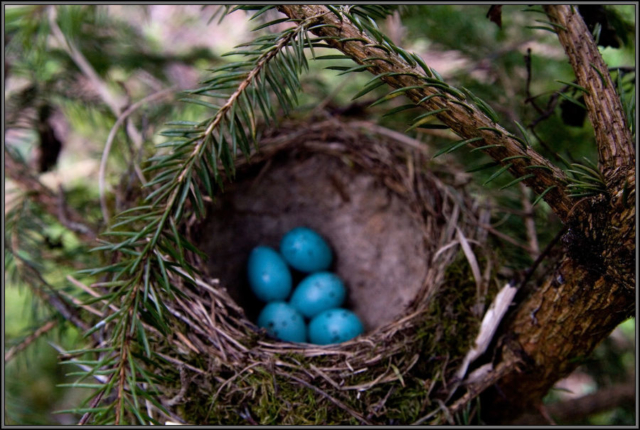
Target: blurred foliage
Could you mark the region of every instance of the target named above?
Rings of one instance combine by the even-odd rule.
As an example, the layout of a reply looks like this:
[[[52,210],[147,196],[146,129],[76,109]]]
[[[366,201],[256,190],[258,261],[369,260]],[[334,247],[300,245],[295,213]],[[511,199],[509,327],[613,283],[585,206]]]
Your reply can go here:
[[[542,15],[524,11],[525,5],[505,5],[502,10],[502,29],[486,18],[488,7],[471,5],[407,5],[398,9],[399,19],[377,19],[383,31],[400,35],[396,43],[444,65],[441,74],[454,86],[467,88],[494,107],[502,124],[514,134],[521,135],[515,121],[524,126],[535,149],[566,170],[565,162],[581,162],[584,157],[597,161],[592,127],[588,120],[567,120],[567,104],[557,103],[545,119],[526,99],[530,96],[546,111],[564,85],[556,81],[572,82],[575,77],[554,34],[531,28]],[[20,135],[5,135],[6,142],[29,163],[39,145],[37,108],[46,105],[59,112],[68,131],[56,172],[70,178],[63,184],[66,204],[86,215],[87,223],[99,228],[101,220],[95,169],[89,178],[72,174],[81,161],[93,160],[96,166],[116,117],[92,89],[64,47],[52,40],[48,6],[6,6],[5,11],[6,129],[22,130]],[[194,39],[190,49],[176,53],[160,41],[157,32],[142,29],[141,18],[149,17],[153,6],[126,6],[132,15],[114,13],[113,6],[57,5],[57,23],[65,36],[75,44],[110,90],[134,101],[176,83],[176,74],[193,73],[196,82],[205,78],[207,69],[232,62],[235,57],[219,57],[212,45],[202,45],[203,40]],[[34,266],[51,286],[81,298],[87,298],[73,289],[65,277],[84,267],[96,267],[101,255],[89,252],[74,234],[19,193],[6,212],[5,243],[12,244],[19,236],[19,255]],[[32,424],[77,423],[78,417],[51,414],[51,409],[66,409],[78,393],[54,386],[66,380],[54,350],[42,338],[6,366],[7,423]],[[332,115],[371,119],[384,126],[403,132],[417,113],[409,109],[387,117],[382,114],[405,103],[400,96],[382,105],[367,107],[389,90],[382,87],[356,100],[351,100],[371,77],[367,72],[338,76],[339,72],[325,69],[328,62],[309,59],[309,71],[301,76],[298,108],[292,115],[300,118],[320,114],[318,104]],[[206,108],[169,99],[146,105],[131,117],[145,136],[141,154],[132,154],[128,135],[120,129],[110,159],[108,178],[114,186],[131,168],[133,159],[145,160],[156,152],[154,146],[166,140],[158,134],[164,123],[177,120],[200,122],[208,113]],[[7,348],[16,345],[54,314],[37,299],[19,272],[11,249],[5,247],[5,340]],[[633,5],[607,6],[608,24],[617,35],[619,47],[600,48],[623,100],[630,123],[635,125],[635,13]],[[519,188],[499,189],[513,179],[505,175],[485,186],[480,185],[494,172],[490,169],[475,172],[472,187],[478,196],[490,196],[501,204],[491,220],[496,229],[522,243],[528,242],[523,218],[516,213],[524,209]],[[629,379],[634,362],[633,348],[622,347],[610,339],[601,344],[581,370],[590,374],[599,388]],[[535,223],[541,248],[559,232],[560,223],[543,201],[536,206]],[[174,6],[172,20],[185,27],[196,26],[202,39],[210,38],[218,19],[208,25],[210,10],[189,14]],[[498,241],[507,270],[521,270],[531,265],[532,257],[519,247]],[[62,322],[45,338],[70,349],[84,342],[70,325]],[[633,411],[621,408],[589,419],[588,424],[634,424]],[[491,161],[477,152],[459,151],[447,157],[471,168]],[[407,134],[437,149],[451,142],[442,136],[415,129]],[[635,321],[631,320],[618,328],[630,342],[634,339]],[[355,66],[351,60],[335,60],[330,65]],[[281,17],[272,11],[265,14],[263,22]],[[531,72],[527,71],[525,57],[531,48]],[[320,47],[315,55],[336,54]],[[78,277],[89,285],[98,277]],[[219,45],[230,42],[218,31]],[[235,23],[246,20],[238,14],[231,16]],[[166,29],[176,36],[181,28]]]

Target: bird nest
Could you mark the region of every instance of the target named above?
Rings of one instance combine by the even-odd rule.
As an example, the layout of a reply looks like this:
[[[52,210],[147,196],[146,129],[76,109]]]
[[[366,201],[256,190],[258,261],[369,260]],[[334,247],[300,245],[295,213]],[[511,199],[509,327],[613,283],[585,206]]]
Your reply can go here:
[[[195,424],[411,424],[439,407],[436,398],[445,398],[450,388],[447,382],[472,344],[479,325],[478,314],[471,311],[479,300],[478,284],[460,247],[461,240],[481,250],[487,234],[477,226],[488,210],[466,195],[461,173],[433,162],[424,145],[393,132],[363,123],[343,123],[334,119],[312,124],[286,124],[262,137],[259,151],[236,162],[236,175],[209,204],[206,220],[192,217],[181,229],[208,258],[192,257],[194,266],[203,269],[193,283],[175,278],[182,295],[166,305],[174,316],[175,329],[166,342],[158,343],[158,353],[169,364],[163,371],[168,380],[165,403],[184,422]],[[324,346],[277,341],[254,324],[261,305],[253,296],[246,280],[246,264],[250,250],[259,244],[277,248],[282,234],[297,226],[308,226],[325,237],[336,255],[332,269],[344,280],[348,291],[347,307],[361,317],[366,333],[348,342]]]

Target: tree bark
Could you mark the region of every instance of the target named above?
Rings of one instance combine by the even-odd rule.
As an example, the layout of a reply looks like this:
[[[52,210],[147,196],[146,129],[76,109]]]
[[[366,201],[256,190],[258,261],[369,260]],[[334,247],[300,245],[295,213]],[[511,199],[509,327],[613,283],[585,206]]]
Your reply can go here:
[[[547,6],[546,10],[551,20],[567,30],[558,30],[560,42],[564,46],[580,85],[590,92],[585,98],[595,131],[601,165],[607,182],[608,195],[575,200],[565,194],[566,175],[562,171],[529,147],[523,148],[506,131],[473,106],[461,106],[450,98],[434,97],[420,104],[428,111],[448,109],[437,114],[437,118],[465,139],[481,136],[482,140],[472,146],[499,145],[483,151],[502,165],[512,164],[509,170],[516,178],[532,173],[531,166],[545,166],[523,182],[539,194],[551,186],[557,186],[545,195],[545,200],[569,228],[563,239],[567,252],[557,269],[520,304],[499,333],[504,341],[501,350],[501,361],[494,366],[494,373],[468,388],[471,398],[491,387],[483,396],[482,408],[489,422],[508,422],[538,403],[556,381],[569,373],[620,323],[630,316],[635,308],[635,150],[619,100],[600,54],[581,17],[567,6]],[[316,17],[318,24],[332,24],[312,31],[359,64],[371,64],[369,71],[375,75],[387,72],[411,73],[411,75],[384,76],[380,78],[393,88],[419,87],[403,93],[415,102],[438,92],[437,87],[424,87],[425,81],[414,75],[424,75],[420,69],[412,67],[400,56],[374,47],[377,42],[362,32],[345,17],[341,20],[323,5],[285,5],[277,8],[289,17],[300,19]],[[483,127],[496,128],[501,134],[486,130],[477,130]],[[505,161],[505,158],[521,155],[528,157]],[[367,60],[368,57],[384,57],[386,60]],[[603,73],[602,81],[595,69]]]
[[[579,85],[589,90],[584,96],[589,118],[594,127],[596,141],[599,153],[599,161],[607,182],[611,183],[613,178],[620,173],[615,171],[621,168],[626,171],[630,160],[635,158],[635,148],[627,122],[618,96],[616,92],[606,64],[599,53],[598,48],[582,17],[573,7],[566,5],[545,6],[545,10],[552,22],[565,28],[557,30],[558,38],[568,57],[576,76]]]
[[[523,148],[522,144],[513,138],[510,132],[494,122],[471,103],[462,103],[450,96],[446,98],[438,96],[419,103],[427,111],[445,110],[435,116],[463,139],[480,137],[484,139],[469,144],[474,147],[491,146],[483,151],[503,166],[511,165],[509,171],[516,179],[536,173],[523,181],[539,195],[550,187],[556,186],[544,196],[544,200],[552,206],[561,219],[565,219],[574,203],[565,193],[566,176],[563,171],[555,166],[530,147]],[[346,19],[342,21],[324,6],[318,5],[285,5],[277,8],[291,18],[302,19],[317,17],[318,24],[329,24],[330,26],[311,31],[318,36],[327,38],[326,43],[348,55],[358,64],[371,66],[368,70],[375,75],[391,72],[400,74],[393,76],[386,76],[379,78],[393,88],[421,87],[412,89],[403,93],[416,104],[428,96],[445,93],[440,91],[438,86],[431,86],[420,77],[425,75],[418,66],[413,67],[397,54],[374,47],[378,42],[362,32]],[[381,57],[385,60],[367,60],[372,57]],[[495,128],[497,132],[481,128]]]

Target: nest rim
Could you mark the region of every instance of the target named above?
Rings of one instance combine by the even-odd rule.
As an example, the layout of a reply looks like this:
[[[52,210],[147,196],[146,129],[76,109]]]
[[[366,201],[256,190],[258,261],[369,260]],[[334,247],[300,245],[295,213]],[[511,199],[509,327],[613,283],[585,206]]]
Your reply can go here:
[[[208,313],[196,295],[191,303],[183,302],[182,314],[188,314],[189,307],[200,310],[194,313],[195,321],[205,322],[200,334],[215,333],[209,340],[209,345],[217,345],[223,362],[227,359],[223,343],[240,355],[259,356],[279,354],[295,354],[309,358],[320,356],[341,356],[366,363],[371,363],[370,351],[385,344],[385,353],[376,357],[380,359],[398,353],[405,343],[398,334],[415,324],[427,310],[430,299],[437,291],[443,277],[444,270],[457,254],[451,245],[457,232],[472,240],[479,232],[477,222],[465,220],[465,214],[477,210],[477,204],[441,180],[429,169],[416,169],[416,166],[434,166],[427,146],[420,146],[367,130],[364,123],[351,124],[330,119],[303,127],[295,123],[284,124],[262,138],[259,150],[252,152],[250,160],[240,156],[235,163],[237,172],[252,164],[261,163],[282,152],[300,149],[340,157],[348,156],[351,161],[381,178],[384,186],[407,202],[422,227],[435,217],[433,206],[419,207],[425,201],[424,190],[415,184],[422,180],[429,184],[442,200],[440,212],[435,214],[441,218],[437,247],[430,249],[427,273],[416,296],[408,306],[404,315],[399,315],[390,322],[345,342],[321,346],[308,343],[292,343],[275,339],[244,317],[244,311],[228,294],[218,279],[200,276],[195,279],[197,285],[211,296]],[[185,348],[202,353],[211,353],[210,346],[203,349],[192,345]],[[187,233],[198,223],[193,216],[187,224]],[[193,256],[196,268],[203,263],[199,257]],[[214,321],[216,312],[226,317]],[[400,161],[404,158],[414,161],[415,165]],[[433,233],[422,231],[423,236]],[[220,342],[221,337],[228,342]],[[429,216],[419,215],[426,212]]]

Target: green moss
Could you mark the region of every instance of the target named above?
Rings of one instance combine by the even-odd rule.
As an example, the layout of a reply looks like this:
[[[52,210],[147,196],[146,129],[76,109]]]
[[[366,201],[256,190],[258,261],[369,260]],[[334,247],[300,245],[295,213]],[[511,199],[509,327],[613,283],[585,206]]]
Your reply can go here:
[[[368,365],[368,371],[344,376],[344,386],[366,385],[381,375],[394,376],[394,368],[404,372],[401,379],[377,384],[362,391],[336,389],[319,376],[311,380],[308,375],[314,374],[311,364],[321,368],[334,366],[336,362],[335,356],[306,357],[298,352],[274,354],[273,360],[299,365],[293,376],[305,380],[316,389],[310,388],[282,374],[282,366],[275,370],[259,364],[237,376],[238,369],[227,367],[217,372],[217,379],[206,376],[210,383],[206,394],[201,391],[207,385],[195,381],[191,385],[182,412],[186,422],[207,425],[245,425],[250,424],[271,425],[356,425],[361,423],[350,411],[360,415],[373,424],[411,424],[440,406],[434,399],[444,397],[444,381],[450,380],[477,334],[480,321],[470,312],[476,301],[476,283],[465,257],[461,252],[446,270],[444,284],[416,325],[399,332],[394,342],[404,339],[404,350],[394,355],[390,354],[373,365]],[[193,364],[199,368],[206,368],[207,357],[193,357]],[[386,345],[380,344],[370,350],[371,357],[385,351]],[[416,354],[420,357],[409,371],[402,371]],[[469,411],[457,418],[460,423],[470,419]],[[498,289],[493,287],[486,302],[487,306]],[[347,410],[337,406],[326,395],[345,405]],[[478,256],[481,267],[487,264],[486,258]],[[235,378],[221,389],[222,381]]]

